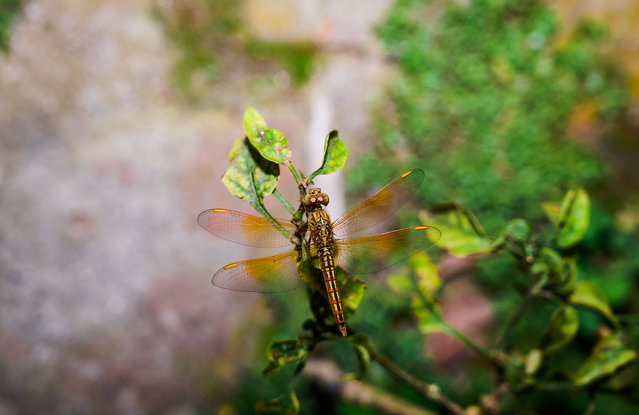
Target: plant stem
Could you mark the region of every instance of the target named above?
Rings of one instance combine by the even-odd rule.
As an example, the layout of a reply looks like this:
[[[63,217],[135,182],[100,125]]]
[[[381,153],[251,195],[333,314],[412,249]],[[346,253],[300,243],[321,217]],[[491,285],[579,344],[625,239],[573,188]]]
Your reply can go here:
[[[368,341],[360,343],[365,347],[369,353],[371,358],[391,373],[395,377],[409,386],[429,401],[434,402],[443,406],[451,413],[457,415],[463,415],[464,412],[462,407],[444,395],[438,385],[426,383],[418,379],[395,364],[372,347]]]
[[[288,164],[287,167],[288,169],[292,174],[298,186],[301,184],[301,179],[296,169],[295,168],[292,164]]]
[[[305,373],[323,387],[333,393],[337,393],[343,399],[360,406],[373,408],[388,414],[407,415],[435,415],[435,413],[427,409],[421,408],[412,403],[407,402],[385,391],[376,388],[357,380],[348,380],[344,379],[344,375],[332,362],[317,360],[311,360],[307,366]],[[455,414],[463,414],[460,407],[460,411]]]
[[[430,313],[441,325],[444,332],[453,337],[477,354],[477,355],[498,368],[503,368],[503,362],[499,359],[477,344],[463,333],[448,323],[443,317],[438,310],[433,307],[432,301],[426,298],[422,290],[420,290],[415,275],[413,281],[418,297],[424,306]]]
[[[523,301],[520,302],[516,311],[511,316],[503,333],[497,342],[502,350],[506,350],[508,347],[510,338],[516,324],[521,318],[532,301],[534,297],[533,291],[531,289],[526,295]]]
[[[273,194],[280,203],[282,203],[290,214],[293,215],[295,214],[295,210],[288,200],[284,198],[284,196],[280,193],[278,189],[276,188],[273,192]]]
[[[476,343],[463,333],[451,325],[441,317],[437,316],[437,317],[442,325],[445,333],[453,337],[470,349],[477,355],[498,368],[503,368],[503,362],[491,353]],[[434,312],[433,315],[437,315]]]

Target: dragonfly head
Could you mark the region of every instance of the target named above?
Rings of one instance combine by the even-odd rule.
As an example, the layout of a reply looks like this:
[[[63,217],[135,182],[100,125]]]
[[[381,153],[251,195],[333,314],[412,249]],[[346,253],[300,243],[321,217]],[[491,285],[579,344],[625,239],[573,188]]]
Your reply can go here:
[[[309,189],[305,199],[305,204],[310,207],[316,207],[320,205],[327,205],[329,202],[329,196],[322,192],[320,188],[312,188]]]

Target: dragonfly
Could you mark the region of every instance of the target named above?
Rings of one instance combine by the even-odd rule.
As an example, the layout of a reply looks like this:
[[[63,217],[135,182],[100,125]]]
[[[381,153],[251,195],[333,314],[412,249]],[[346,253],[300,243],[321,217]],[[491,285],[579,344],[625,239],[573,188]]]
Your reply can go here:
[[[351,236],[383,222],[411,198],[423,180],[424,172],[420,169],[413,169],[399,176],[375,194],[332,221],[324,208],[329,203],[329,196],[319,188],[310,188],[302,201],[306,209],[307,223],[303,235],[312,258],[318,261],[322,273],[328,301],[340,333],[346,337],[348,331],[335,270],[337,266],[352,274],[373,273],[391,266],[434,244],[442,234],[436,227],[422,225],[369,236]],[[283,292],[303,286],[305,282],[298,274],[298,265],[302,257],[302,250],[274,226],[272,220],[232,210],[213,208],[200,213],[197,219],[198,224],[207,231],[220,238],[247,246],[270,248],[285,247],[294,248],[282,253],[271,256],[234,262],[223,267],[213,275],[212,282],[214,286],[237,291],[260,292]],[[276,219],[280,227],[293,234],[301,228],[288,221]],[[355,258],[367,258],[368,265],[366,270],[356,268]]]

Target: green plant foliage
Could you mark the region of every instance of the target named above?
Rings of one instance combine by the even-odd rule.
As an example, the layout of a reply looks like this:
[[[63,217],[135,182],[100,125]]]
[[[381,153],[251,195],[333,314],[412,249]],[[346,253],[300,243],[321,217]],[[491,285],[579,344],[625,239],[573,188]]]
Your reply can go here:
[[[318,47],[315,43],[306,41],[298,42],[294,41],[290,42],[280,42],[257,40],[252,40],[246,44],[245,49],[249,55],[258,60],[271,60],[276,62],[289,73],[292,83],[298,87],[308,82],[315,71],[315,63],[318,52]]]
[[[626,105],[628,96],[624,83],[596,51],[601,38],[600,26],[578,29],[566,41],[558,42],[558,23],[553,8],[540,0],[529,0],[518,3],[487,0],[473,0],[469,2],[441,2],[406,0],[395,2],[377,32],[396,63],[400,75],[387,88],[389,102],[377,117],[381,140],[376,152],[360,161],[354,172],[354,182],[366,184],[358,175],[375,176],[376,166],[395,160],[397,171],[414,166],[422,167],[428,174],[421,198],[430,201],[456,200],[472,209],[482,220],[487,229],[496,230],[506,217],[521,216],[533,221],[541,218],[537,201],[557,198],[568,184],[575,182],[590,184],[602,182],[606,169],[596,157],[565,134],[574,112],[582,105],[593,104],[602,120],[614,116]]]
[[[533,349],[526,355],[525,362],[525,373],[528,375],[534,375],[538,370],[541,366],[543,361],[543,352],[539,349]]]
[[[268,128],[262,117],[254,108],[250,107],[245,111],[244,118],[244,130],[249,140],[255,149],[257,149],[264,158],[275,163],[282,164],[290,164],[292,153],[289,147],[288,141],[284,134],[278,130]]]
[[[276,186],[279,178],[279,166],[276,164],[263,158],[248,141],[247,139],[239,139],[234,143],[229,156],[230,166],[225,173],[222,179],[223,182],[231,194],[240,198],[248,201],[258,210],[257,206],[261,206],[263,202],[264,196],[272,193]]]
[[[614,333],[603,337],[597,344],[593,350],[592,354],[573,376],[574,383],[578,385],[585,385],[591,383],[600,378],[612,375],[622,367],[633,361],[637,356],[636,351],[628,349],[623,338],[624,336],[618,333]]]
[[[420,294],[428,301],[434,301],[436,294],[441,285],[441,281],[437,267],[424,252],[420,252],[410,258],[410,265],[412,269],[414,269],[417,279],[417,284]]]
[[[397,267],[383,284],[367,284],[338,267],[335,271],[349,332],[343,338],[335,321],[316,250],[305,237],[309,212],[301,205],[298,211],[290,210],[296,230],[292,239],[297,250],[297,273],[307,283],[308,305],[312,316],[300,317],[301,302],[288,295],[268,300],[281,327],[272,336],[283,340],[269,341],[266,352],[267,361],[263,374],[277,384],[263,392],[278,398],[255,403],[256,414],[336,413],[338,405],[326,405],[316,385],[305,384],[304,371],[310,358],[317,355],[340,363],[343,379],[376,384],[379,396],[371,398],[377,405],[399,397],[424,407],[458,415],[480,411],[490,413],[546,412],[555,407],[556,391],[571,390],[571,401],[561,400],[567,414],[583,412],[583,401],[607,393],[630,394],[637,375],[636,345],[639,341],[636,308],[626,315],[619,315],[605,296],[607,280],[583,266],[594,254],[582,259],[581,253],[591,241],[599,215],[590,215],[590,198],[584,189],[574,187],[564,195],[562,203],[543,202],[549,219],[534,226],[525,218],[503,218],[498,231],[489,233],[469,208],[459,203],[443,203],[419,215],[424,224],[439,226],[443,235],[440,247],[467,262],[484,260],[476,267],[477,279],[494,302],[495,323],[485,344],[479,344],[448,321],[440,300],[450,281],[439,274],[438,256],[419,251]],[[248,108],[244,121],[247,138],[236,142],[231,153],[231,166],[224,179],[234,184],[228,189],[252,203],[267,219],[271,217],[262,200],[274,191],[280,175],[269,172],[267,166],[286,165],[298,184],[301,199],[305,197],[306,185],[318,174],[328,174],[343,167],[348,153],[334,130],[327,136],[323,165],[308,178],[295,168],[287,141],[266,139],[267,124],[256,110]],[[468,349],[480,365],[469,359],[462,366],[464,382],[432,367],[423,341],[435,332],[452,337]],[[616,306],[623,306],[628,284],[612,290]],[[616,249],[635,246],[622,237],[623,244],[612,246]],[[277,200],[290,207],[281,194]]]
[[[604,293],[600,287],[589,281],[581,281],[576,284],[572,293],[569,298],[570,303],[572,304],[589,308],[599,312],[607,318],[613,323],[616,323],[616,318],[611,310]]]
[[[338,267],[336,269],[336,277],[342,293],[342,299],[345,316],[347,320],[351,318],[354,313],[355,313],[364,297],[366,289],[366,283],[358,279],[353,277]]]
[[[292,339],[273,341],[268,347],[266,352],[268,361],[267,366],[263,371],[263,375],[268,375],[277,371],[287,363],[300,361],[305,357],[306,351],[298,340]]]
[[[441,212],[447,212],[433,217],[425,211],[421,216],[422,223],[434,226],[442,231],[442,236],[437,243],[438,246],[446,249],[455,256],[463,257],[474,254],[489,252],[491,249],[491,241],[478,233],[478,230],[474,227],[472,218],[470,218],[465,210],[458,210],[455,205],[441,209]]]
[[[438,307],[432,308],[427,307],[420,301],[418,297],[413,297],[411,304],[418,323],[417,328],[424,334],[439,332],[445,332],[446,329],[439,315],[441,312]]]
[[[548,354],[553,352],[572,341],[577,332],[579,323],[578,316],[576,310],[569,306],[562,306],[554,312],[543,336],[541,343],[541,347],[544,353]]]
[[[312,173],[309,178],[310,180],[319,175],[329,174],[340,170],[344,168],[348,155],[348,151],[343,141],[339,138],[337,130],[333,130],[328,135],[325,142],[323,160],[321,167]]]
[[[264,415],[271,415],[275,414],[282,415],[295,415],[299,413],[300,407],[299,400],[293,391],[290,391],[272,400],[264,401],[259,401],[255,404],[254,411],[255,414]]]
[[[15,20],[18,18],[20,9],[20,0],[3,0],[0,3],[0,50],[7,52],[9,50],[11,29]]]
[[[589,224],[590,205],[587,193],[582,189],[573,189],[568,192],[562,203],[557,227],[558,227],[557,243],[560,248],[569,248],[581,240],[585,234]]]
[[[281,69],[287,73],[293,85],[300,86],[308,81],[315,70],[319,47],[312,41],[267,41],[257,38],[244,16],[245,2],[236,0],[184,0],[173,4],[168,10],[157,7],[153,11],[162,24],[169,38],[177,47],[179,54],[173,70],[176,86],[188,99],[199,100],[207,89],[232,78],[233,72],[241,67],[248,78],[271,77]]]

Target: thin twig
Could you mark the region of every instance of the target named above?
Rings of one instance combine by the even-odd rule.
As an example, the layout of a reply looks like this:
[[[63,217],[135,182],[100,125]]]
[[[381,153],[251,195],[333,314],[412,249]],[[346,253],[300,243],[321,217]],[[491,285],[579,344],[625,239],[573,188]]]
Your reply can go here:
[[[521,318],[532,301],[535,295],[531,289],[526,295],[523,301],[519,302],[518,307],[513,315],[512,314],[503,333],[499,339],[498,339],[497,343],[502,350],[507,351],[512,332],[517,323]]]
[[[357,380],[345,380],[344,375],[332,362],[312,359],[308,362],[305,369],[305,373],[327,390],[338,394],[343,399],[360,406],[373,408],[387,414],[402,415],[436,415],[435,413],[405,401],[380,389],[374,387]]]
[[[366,341],[361,344],[366,348],[369,353],[371,358],[391,373],[395,377],[409,386],[429,401],[439,404],[445,408],[451,413],[457,415],[461,415],[465,412],[459,405],[444,395],[438,385],[425,383],[404,370],[395,364],[377,351]]]
[[[422,304],[441,325],[445,333],[455,338],[482,358],[499,369],[504,366],[502,361],[488,351],[477,344],[463,333],[448,323],[443,317],[438,310],[434,309],[431,302],[419,288],[417,280],[413,277],[413,281],[418,297]]]
[[[443,318],[439,318],[439,320],[447,334],[453,337],[470,349],[477,355],[499,369],[504,368],[504,363],[493,354],[476,343],[463,333],[451,325],[445,320]]]

